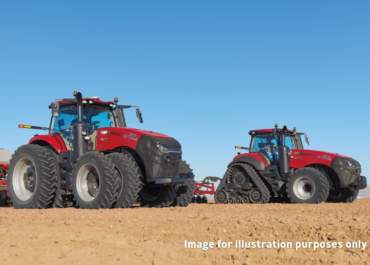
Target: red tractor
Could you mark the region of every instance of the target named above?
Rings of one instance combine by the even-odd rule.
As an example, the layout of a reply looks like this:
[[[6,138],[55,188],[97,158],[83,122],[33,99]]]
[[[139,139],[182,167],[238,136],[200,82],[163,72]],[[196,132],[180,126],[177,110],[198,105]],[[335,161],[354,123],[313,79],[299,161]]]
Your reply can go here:
[[[9,197],[9,193],[7,188],[8,186],[7,177],[6,179],[8,168],[8,164],[0,162],[0,206],[4,206],[8,205]]]
[[[80,92],[75,91],[74,98],[57,100],[50,105],[52,114],[49,127],[40,127],[20,124],[19,128],[46,130],[46,134],[36,135],[30,139],[29,143],[18,148],[12,157],[9,169],[9,189],[14,207],[19,208],[36,208],[63,207],[73,205],[82,208],[128,208],[139,202],[142,206],[157,207],[186,206],[191,202],[193,190],[193,174],[191,169],[182,159],[182,151],[180,143],[176,140],[166,135],[150,131],[146,131],[127,127],[124,114],[125,109],[134,108],[138,119],[142,123],[142,115],[140,110],[137,106],[119,105],[117,97],[112,101],[103,101],[98,98],[83,98]]]
[[[353,202],[357,197],[360,190],[366,188],[367,184],[366,178],[361,175],[361,166],[355,159],[346,156],[322,151],[307,150],[303,148],[302,137],[309,144],[306,134],[297,132],[296,129],[290,130],[286,127],[280,128],[276,126],[272,129],[254,130],[250,131],[251,142],[249,147],[238,147],[238,149],[247,149],[249,153],[239,153],[229,165],[225,175],[215,194],[215,201],[219,203],[258,203],[279,202],[306,203],[337,202]]]

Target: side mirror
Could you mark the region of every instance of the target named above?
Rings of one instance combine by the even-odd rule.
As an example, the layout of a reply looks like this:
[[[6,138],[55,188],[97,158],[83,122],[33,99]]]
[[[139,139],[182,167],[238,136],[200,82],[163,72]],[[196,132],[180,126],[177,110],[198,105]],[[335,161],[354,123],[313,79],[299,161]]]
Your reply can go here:
[[[310,142],[308,137],[307,134],[304,134],[306,144],[309,145],[310,145]]]
[[[136,116],[139,122],[142,123],[143,123],[143,119],[141,110],[138,108],[136,110]]]

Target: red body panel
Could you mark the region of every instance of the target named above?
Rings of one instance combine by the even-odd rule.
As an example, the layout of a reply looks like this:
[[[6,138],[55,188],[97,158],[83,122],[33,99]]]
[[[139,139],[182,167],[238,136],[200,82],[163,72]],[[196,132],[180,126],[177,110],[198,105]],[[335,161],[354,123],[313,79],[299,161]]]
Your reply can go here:
[[[193,186],[195,186],[193,194],[196,195],[202,196],[205,195],[214,195],[215,193],[215,184],[213,183],[204,183],[198,182]]]
[[[8,170],[9,164],[0,162],[0,168],[6,171]]]
[[[36,135],[31,138],[29,142],[29,144],[32,144],[38,142],[44,142],[51,146],[56,152],[60,153],[64,153],[68,151],[68,150],[63,140],[60,135],[56,134],[52,135]]]
[[[253,130],[249,131],[249,133],[250,135],[255,134],[260,134],[271,133],[275,130],[271,129],[260,129],[256,130]]]
[[[6,163],[0,163],[0,192],[5,192],[7,198],[10,198],[10,195],[8,191],[8,182],[6,178],[5,179],[6,175],[9,165]]]
[[[169,136],[162,134],[154,132],[130,128],[101,128],[97,130],[96,149],[98,151],[107,151],[116,149],[122,147],[127,147],[135,150],[138,142],[143,135],[147,135],[159,138],[168,138]],[[58,133],[53,135],[36,135],[28,142],[31,144],[39,142],[44,142],[51,146],[56,152],[60,153],[64,153],[68,151],[64,141]]]
[[[99,128],[98,131],[96,145],[96,150],[101,151],[107,151],[122,147],[127,147],[135,150],[137,146],[138,142],[142,136],[146,135],[155,137],[160,138],[168,138],[169,136],[162,134],[150,131],[141,130],[132,128]]]
[[[343,157],[343,155],[332,153],[320,151],[312,150],[307,150],[303,149],[301,150],[292,150],[290,153],[290,164],[291,168],[297,169],[306,167],[310,165],[317,164],[324,165],[330,167],[334,159],[339,156]],[[260,153],[244,153],[236,156],[234,160],[244,157],[249,157],[254,159],[262,163],[266,166],[270,165],[270,163],[264,155]]]
[[[95,104],[107,105],[114,104],[114,102],[112,101],[104,101],[99,98],[95,97],[96,98],[82,98],[83,102],[91,102]],[[60,99],[56,101],[61,105],[66,105],[75,104],[75,99],[72,99],[66,98],[64,99]]]
[[[306,150],[292,150],[290,153],[290,161],[291,167],[296,169],[301,168],[303,168],[313,164],[319,164],[324,165],[330,167],[333,161],[336,157],[340,156],[342,155],[327,152],[312,150],[308,150],[304,149]]]

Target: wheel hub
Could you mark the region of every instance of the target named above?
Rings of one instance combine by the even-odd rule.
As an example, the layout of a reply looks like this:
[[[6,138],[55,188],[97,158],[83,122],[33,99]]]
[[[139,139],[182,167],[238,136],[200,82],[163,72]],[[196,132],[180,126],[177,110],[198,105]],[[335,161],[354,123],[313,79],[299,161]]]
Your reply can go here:
[[[262,197],[262,194],[260,193],[261,192],[255,189],[254,189],[250,191],[249,198],[252,203],[255,203],[261,201]]]
[[[228,198],[228,197],[225,191],[220,191],[216,193],[216,201],[220,202],[221,203],[226,203]]]
[[[80,169],[76,177],[76,189],[81,199],[88,202],[94,200],[98,195],[100,188],[99,174],[94,165],[90,164],[84,164]]]
[[[313,180],[309,178],[305,177],[300,177],[294,182],[293,187],[293,191],[296,196],[300,199],[302,200],[306,200],[311,199],[314,195],[316,191],[316,186]]]
[[[13,179],[12,183],[13,189],[15,194],[20,200],[25,201],[29,200],[33,195],[36,189],[37,177],[35,168],[33,162],[27,158],[23,158],[17,162],[14,168],[12,179]]]
[[[35,172],[33,166],[30,166],[26,171],[23,177],[24,184],[26,189],[30,191],[30,192],[34,192],[35,188]]]

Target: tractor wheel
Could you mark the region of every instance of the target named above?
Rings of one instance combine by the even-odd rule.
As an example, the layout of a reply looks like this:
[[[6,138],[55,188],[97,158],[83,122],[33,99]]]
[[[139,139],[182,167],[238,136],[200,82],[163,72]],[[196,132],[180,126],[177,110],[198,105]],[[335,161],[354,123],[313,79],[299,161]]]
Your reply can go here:
[[[195,182],[194,181],[194,176],[193,171],[190,167],[185,161],[180,161],[179,170],[178,176],[186,177],[187,179],[183,184],[179,184],[175,185],[176,197],[175,202],[174,200],[173,206],[177,206],[184,207],[188,206],[191,203],[193,195]]]
[[[287,195],[291,203],[308,203],[317,204],[326,201],[329,195],[330,184],[327,176],[323,174],[320,170],[313,168],[304,168],[296,171],[292,177],[290,177],[286,185],[287,189]]]
[[[140,202],[141,206],[146,207],[155,207],[159,208],[172,206],[176,198],[176,192],[173,186],[174,185],[160,185],[146,184],[142,189],[139,195],[140,195]]]
[[[74,167],[72,174],[74,199],[80,208],[88,208],[92,209],[103,208],[111,208],[117,198],[119,178],[112,160],[100,153],[96,152],[90,152],[83,155],[78,161]]]
[[[193,195],[194,187],[194,180],[190,179],[189,179],[183,184],[178,184],[175,186],[176,198],[172,206],[176,206],[185,207],[189,205],[191,203]]]
[[[350,203],[354,202],[357,198],[359,193],[359,190],[346,188],[346,189],[335,190],[329,195],[328,202],[335,202]]]
[[[219,204],[227,204],[229,199],[228,197],[228,193],[224,190],[222,189],[218,191],[216,191],[214,198],[216,203]]]
[[[7,200],[6,191],[0,191],[0,207],[3,207],[7,205]]]
[[[22,146],[15,152],[11,160],[9,171],[9,191],[11,195],[11,199],[12,203],[15,208],[50,208],[54,200],[57,187],[57,183],[58,163],[56,154],[53,151],[46,147],[31,144]]]
[[[142,180],[143,178],[141,170],[137,163],[130,153],[125,152],[123,153],[113,153],[108,155],[114,164],[116,169],[119,176],[118,195],[116,203],[114,205],[115,208],[128,208],[132,207],[134,203],[138,201],[140,191],[143,185]]]
[[[55,197],[53,202],[52,205],[53,208],[64,208],[66,205],[63,196],[65,193],[65,191],[62,186],[62,170],[58,164],[56,169],[57,171],[57,187]]]
[[[208,199],[205,195],[203,198],[202,196],[202,203],[207,204],[208,203]]]
[[[234,167],[232,172],[231,179],[230,179],[232,183],[238,185],[242,186],[248,183],[249,181],[249,179],[247,175],[240,169],[236,167]]]

